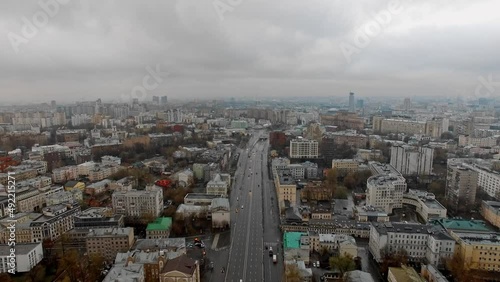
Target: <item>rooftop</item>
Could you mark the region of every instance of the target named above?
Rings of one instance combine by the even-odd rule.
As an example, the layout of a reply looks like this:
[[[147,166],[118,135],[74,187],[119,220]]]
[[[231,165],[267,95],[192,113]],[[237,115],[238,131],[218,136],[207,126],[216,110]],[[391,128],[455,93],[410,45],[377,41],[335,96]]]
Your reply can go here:
[[[452,233],[456,236],[464,243],[469,245],[476,244],[489,245],[500,246],[500,233],[485,233],[463,232],[458,232],[452,231]]]
[[[15,251],[16,255],[23,255],[27,254],[37,247],[39,245],[41,245],[41,243],[32,243],[22,244],[16,243],[15,247]],[[10,246],[6,244],[2,244],[1,246],[0,244],[0,256],[8,256],[10,253]]]
[[[174,271],[178,271],[185,274],[189,275],[193,275],[195,271],[197,266],[197,262],[194,260],[190,258],[185,255],[183,255],[167,261],[164,267],[161,271],[162,273],[166,273]]]
[[[110,237],[119,236],[128,236],[131,232],[133,235],[133,228],[127,227],[122,227],[118,228],[99,228],[93,229],[88,233],[88,237],[101,237],[112,236]]]
[[[186,238],[163,238],[161,239],[141,239],[137,240],[132,249],[143,250],[164,250],[173,251],[186,250]]]
[[[486,225],[485,221],[479,220],[472,220],[457,218],[438,218],[440,219],[435,219],[428,222],[435,225],[439,225],[447,230],[462,231],[468,231],[485,232],[492,231]]]
[[[154,222],[149,223],[146,230],[151,231],[161,231],[168,230],[171,228],[172,222],[172,218],[170,217],[159,217],[161,218],[157,218]]]
[[[307,233],[299,232],[285,232],[283,236],[283,244],[285,249],[296,249],[300,248],[300,240],[301,236],[306,235],[307,235]]]

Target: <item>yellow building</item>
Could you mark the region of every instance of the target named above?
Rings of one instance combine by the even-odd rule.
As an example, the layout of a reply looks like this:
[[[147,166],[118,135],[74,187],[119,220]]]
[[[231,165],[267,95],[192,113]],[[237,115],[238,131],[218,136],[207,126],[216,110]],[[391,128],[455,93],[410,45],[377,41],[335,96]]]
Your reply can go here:
[[[500,228],[500,202],[490,201],[482,201],[481,209],[481,213],[484,218],[489,222],[498,228]]]
[[[353,159],[333,159],[332,162],[332,169],[336,169],[339,176],[344,176],[351,172],[355,172],[358,171],[359,165],[357,161]]]
[[[78,189],[82,191],[84,191],[86,187],[84,182],[73,181],[69,181],[64,185],[64,189],[67,191],[70,191],[74,189]]]
[[[500,233],[486,233],[458,232],[452,231],[450,235],[457,241],[458,245],[455,249],[455,252],[461,255],[464,260],[464,268],[474,270],[493,271],[497,272],[500,271]]]

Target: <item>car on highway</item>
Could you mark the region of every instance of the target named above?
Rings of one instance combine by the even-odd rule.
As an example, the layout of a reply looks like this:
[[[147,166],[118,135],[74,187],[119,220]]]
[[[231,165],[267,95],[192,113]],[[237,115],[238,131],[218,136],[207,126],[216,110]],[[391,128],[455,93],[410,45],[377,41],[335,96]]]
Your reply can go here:
[[[241,209],[243,209],[243,205],[242,204]]]
[[[275,255],[277,254],[273,255],[273,263],[275,263],[276,265],[277,261],[277,255]]]

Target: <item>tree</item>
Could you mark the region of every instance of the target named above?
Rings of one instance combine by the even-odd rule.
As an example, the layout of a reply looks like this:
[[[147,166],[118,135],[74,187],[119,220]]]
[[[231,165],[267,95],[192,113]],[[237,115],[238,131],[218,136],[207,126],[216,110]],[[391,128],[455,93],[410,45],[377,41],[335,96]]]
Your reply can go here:
[[[333,196],[334,199],[347,199],[348,197],[348,193],[345,187],[339,187],[339,188],[335,190],[335,192]]]
[[[288,282],[301,282],[301,277],[300,272],[296,264],[287,264],[285,267],[285,281]]]
[[[337,170],[335,169],[329,169],[326,174],[326,178],[325,183],[327,186],[329,188],[334,192],[337,186]]]
[[[30,270],[28,274],[28,276],[29,280],[27,282],[31,281],[32,282],[44,281],[43,280],[43,279],[46,275],[45,274],[46,270],[45,269],[41,264],[38,264]],[[1,279],[0,279],[0,281],[5,281]]]
[[[339,271],[342,277],[346,272],[355,270],[356,266],[354,261],[352,257],[350,255],[346,254],[347,255],[335,256],[330,257],[329,262],[330,267]]]
[[[344,179],[343,184],[347,189],[351,190],[355,188],[357,183],[355,176],[355,173],[351,172],[347,174]]]
[[[446,267],[457,280],[455,281],[463,282],[461,281],[466,281],[468,282],[473,281],[477,281],[471,276],[470,264],[466,262],[460,252],[455,252],[453,256],[452,257],[445,260]]]
[[[8,273],[0,273],[0,281],[5,282],[13,282],[12,278],[11,277]]]

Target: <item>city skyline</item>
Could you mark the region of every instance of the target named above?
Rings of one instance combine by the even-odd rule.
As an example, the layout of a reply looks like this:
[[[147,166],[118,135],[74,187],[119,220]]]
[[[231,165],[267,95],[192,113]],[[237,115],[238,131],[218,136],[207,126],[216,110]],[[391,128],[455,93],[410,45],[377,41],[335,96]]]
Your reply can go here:
[[[494,1],[453,2],[453,6],[426,1],[412,2],[363,1],[346,5],[339,2],[319,1],[312,3],[293,2],[233,1],[233,7],[223,1],[199,3],[192,0],[169,3],[155,2],[146,5],[132,2],[115,4],[79,0],[47,7],[34,2],[21,5],[14,1],[1,1],[0,31],[4,36],[0,43],[4,52],[0,55],[2,99],[5,103],[20,102],[40,102],[54,100],[65,102],[98,99],[120,102],[137,97],[149,101],[154,96],[167,96],[172,99],[217,98],[235,97],[342,96],[352,91],[361,96],[439,96],[490,97],[494,95],[499,63],[494,49],[498,44],[500,20],[495,17]],[[478,84],[486,87],[478,91]]]

